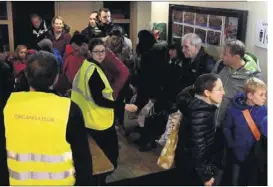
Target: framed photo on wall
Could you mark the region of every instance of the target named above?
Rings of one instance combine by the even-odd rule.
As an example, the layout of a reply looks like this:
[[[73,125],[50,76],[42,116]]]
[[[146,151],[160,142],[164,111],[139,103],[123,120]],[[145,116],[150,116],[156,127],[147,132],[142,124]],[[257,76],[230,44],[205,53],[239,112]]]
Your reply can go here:
[[[245,43],[248,11],[244,10],[225,9],[219,8],[212,8],[200,7],[181,5],[169,4],[169,14],[168,43],[181,42],[181,38],[186,34],[191,32],[199,35],[202,40],[203,44],[218,47],[224,45],[225,41],[232,39],[238,39]]]

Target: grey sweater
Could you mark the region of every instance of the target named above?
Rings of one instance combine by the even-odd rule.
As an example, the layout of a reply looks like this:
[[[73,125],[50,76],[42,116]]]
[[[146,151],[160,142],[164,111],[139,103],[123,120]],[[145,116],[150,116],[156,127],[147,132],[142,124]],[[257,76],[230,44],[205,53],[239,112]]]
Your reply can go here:
[[[246,63],[243,67],[237,70],[233,70],[228,66],[223,64],[223,61],[221,60],[217,62],[212,72],[217,74],[220,76],[224,86],[225,94],[223,98],[222,102],[219,108],[216,113],[216,127],[222,127],[225,116],[227,110],[230,106],[231,102],[231,100],[234,96],[243,91],[244,87],[244,84],[246,80],[254,76],[261,79],[261,71],[257,57],[252,54],[248,53],[246,53],[244,57],[244,60]],[[222,68],[219,67],[222,66]]]

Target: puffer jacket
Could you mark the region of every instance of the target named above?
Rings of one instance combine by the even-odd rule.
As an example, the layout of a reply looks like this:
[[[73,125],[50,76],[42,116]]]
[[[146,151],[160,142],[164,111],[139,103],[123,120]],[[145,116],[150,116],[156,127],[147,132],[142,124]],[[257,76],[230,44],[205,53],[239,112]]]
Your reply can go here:
[[[210,180],[214,176],[217,171],[216,167],[213,163],[214,148],[215,126],[215,114],[217,107],[216,105],[207,103],[199,97],[195,95],[194,87],[186,87],[182,92],[178,94],[177,99],[177,106],[178,110],[182,113],[182,119],[180,127],[177,147],[175,155],[175,159],[176,167],[184,167],[184,165],[179,165],[179,163],[183,163],[184,161],[178,160],[181,158],[189,158],[185,161],[189,164],[192,169],[193,168],[197,175],[204,182]]]
[[[240,161],[244,161],[253,145],[254,145],[255,141],[253,134],[242,112],[244,110],[248,109],[251,115],[251,116],[255,123],[261,134],[265,135],[267,134],[266,129],[267,123],[262,123],[263,118],[267,115],[267,108],[265,105],[261,106],[256,105],[254,106],[250,106],[246,104],[247,96],[244,92],[237,95],[232,99],[232,103],[231,107],[227,111],[226,116],[224,122],[223,129],[225,137],[226,138],[228,147],[231,148],[236,158]]]

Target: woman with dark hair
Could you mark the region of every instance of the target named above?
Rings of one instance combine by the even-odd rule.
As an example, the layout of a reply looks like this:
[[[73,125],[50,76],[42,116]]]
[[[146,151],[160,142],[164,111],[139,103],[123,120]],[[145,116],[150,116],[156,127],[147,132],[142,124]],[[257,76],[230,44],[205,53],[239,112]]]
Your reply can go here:
[[[183,89],[183,61],[185,61],[185,57],[183,54],[181,45],[177,44],[171,44],[168,46],[169,52],[169,63],[167,64],[166,71],[167,76],[166,77],[166,81],[169,83],[165,85],[164,90],[164,98],[168,99],[170,103],[171,104],[176,102],[176,97],[179,92]]]
[[[116,169],[117,166],[117,160],[119,155],[118,150],[118,141],[116,131],[114,125],[114,112],[115,102],[113,98],[113,91],[107,78],[101,66],[102,61],[105,59],[105,51],[106,51],[104,43],[101,39],[95,38],[90,41],[88,48],[90,52],[90,57],[84,61],[74,79],[72,87],[71,100],[79,105],[83,114],[84,119],[86,128],[88,133],[93,137],[99,146],[112,163]],[[105,182],[106,176],[104,176],[103,181],[101,182]]]
[[[214,185],[217,169],[213,162],[214,151],[215,123],[215,113],[219,104],[220,104],[225,93],[223,87],[222,82],[216,74],[204,74],[199,76],[192,87],[185,88],[178,96],[177,106],[179,111],[182,113],[182,119],[179,131],[177,149],[176,148],[175,160],[177,171],[177,179],[180,185],[192,185],[197,186],[202,185],[209,186]],[[180,181],[182,177],[184,181]]]
[[[156,42],[156,40],[152,32],[151,32],[147,30],[142,30],[140,31],[139,31],[138,35],[139,41],[136,47],[136,51],[138,55],[140,55],[144,53],[149,51]]]
[[[109,35],[106,39],[106,45],[122,62],[127,66],[131,73],[133,70],[133,54],[132,43],[130,39],[124,36],[124,32],[121,26],[116,25],[110,30]]]
[[[140,64],[139,73],[135,76],[136,81],[136,85],[138,92],[135,104],[140,111],[144,105],[148,103],[149,99],[153,99],[157,100],[162,93],[162,89],[164,82],[164,73],[165,75],[164,68],[168,61],[168,51],[167,44],[161,42],[157,42],[152,32],[145,30],[141,30],[138,34],[139,42],[136,48],[136,52],[140,59]]]

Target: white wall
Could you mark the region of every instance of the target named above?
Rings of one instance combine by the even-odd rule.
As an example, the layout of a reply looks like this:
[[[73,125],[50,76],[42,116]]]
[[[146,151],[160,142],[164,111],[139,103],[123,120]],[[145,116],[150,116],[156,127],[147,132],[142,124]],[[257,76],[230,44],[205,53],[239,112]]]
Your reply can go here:
[[[236,2],[193,2],[187,1],[185,2],[152,2],[151,17],[151,22],[163,22],[168,23],[169,4],[183,4],[193,6],[209,7],[218,8],[226,8],[235,9],[248,10],[248,18],[247,27],[246,40],[245,44],[246,46],[246,50],[250,52],[255,54],[260,60],[260,65],[262,70],[264,74],[265,80],[267,83],[267,49],[260,48],[255,46],[254,43],[255,34],[256,26],[256,22],[259,20],[268,20],[267,12],[268,12],[268,1],[258,1]]]
[[[151,23],[152,20],[151,15],[152,17],[151,11],[152,13],[152,6],[151,2],[150,2],[141,1],[137,2],[137,32],[143,29],[150,29],[152,25]]]

